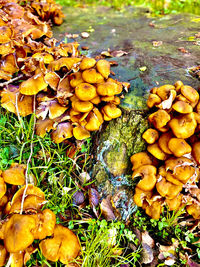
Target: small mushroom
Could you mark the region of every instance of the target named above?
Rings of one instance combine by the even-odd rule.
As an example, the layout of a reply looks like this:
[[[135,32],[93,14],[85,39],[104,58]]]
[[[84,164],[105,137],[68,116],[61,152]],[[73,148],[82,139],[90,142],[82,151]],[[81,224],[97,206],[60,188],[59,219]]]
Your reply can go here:
[[[140,166],[147,165],[152,165],[153,162],[147,152],[141,152],[137,153],[133,155],[132,155],[130,159],[133,166],[132,169],[133,171],[140,167]]]
[[[73,127],[71,123],[69,122],[62,122],[64,123],[59,123],[56,130],[54,130],[51,134],[52,140],[56,143],[60,143],[65,140],[72,137],[73,135]]]
[[[25,175],[26,165],[21,164],[13,163],[10,168],[2,172],[2,176],[5,182],[9,184],[18,185],[24,185],[25,183]]]
[[[46,239],[40,242],[40,248],[43,255],[49,260],[55,262],[59,260],[64,264],[68,264],[69,262],[77,257],[80,251],[80,245],[78,239],[74,233],[70,230],[67,228],[60,225],[56,225],[54,231],[53,238]]]
[[[91,100],[97,96],[96,89],[94,86],[88,83],[82,83],[78,85],[75,89],[75,93],[78,99],[82,100],[83,101],[87,101]]]
[[[173,132],[176,137],[179,138],[185,139],[188,138],[194,134],[197,124],[194,113],[188,113],[190,114],[182,115],[181,115],[172,119],[169,123],[169,125]]]
[[[84,58],[83,58],[81,62],[79,67],[80,67],[81,70],[84,70],[89,69],[95,66],[96,62],[97,61],[93,58],[90,58],[86,57]]]
[[[34,242],[34,237],[33,232],[36,226],[36,223],[34,218],[30,215],[23,215],[15,214],[10,217],[10,218],[6,223],[5,227],[4,240],[4,244],[7,251],[15,253],[16,252],[22,251]]]
[[[194,158],[198,165],[200,165],[200,142],[198,141],[199,142],[195,142],[192,146],[192,154]]]
[[[158,129],[162,127],[166,126],[166,125],[170,120],[171,119],[169,114],[164,110],[159,110],[151,114],[148,118],[149,122],[153,124],[154,127]]]
[[[160,216],[162,209],[162,202],[158,200],[156,200],[152,202],[151,205],[148,205],[145,210],[146,214],[150,216],[153,219],[159,219],[160,217]]]
[[[156,174],[157,170],[155,166],[151,165],[143,165],[138,168],[133,172],[132,177],[133,178],[141,176],[142,178],[137,185],[138,188],[144,191],[151,191],[154,187],[156,183]]]
[[[118,89],[118,85],[117,84],[113,82],[107,82],[109,81],[102,83],[101,83],[97,85],[97,91],[98,95],[103,96],[114,96],[116,93]]]
[[[137,206],[142,207],[144,208],[146,199],[150,199],[151,198],[153,193],[151,192],[153,191],[144,191],[139,188],[136,185],[134,197],[134,201]]]
[[[41,73],[39,74],[37,74],[27,80],[22,82],[20,85],[20,93],[24,94],[25,95],[36,95],[38,92],[43,90],[47,88],[48,84],[46,83],[44,79],[44,75]]]
[[[172,199],[167,199],[166,197],[165,201],[170,211],[172,211],[180,209],[180,208],[182,204],[182,196],[184,195],[180,194],[179,195]]]
[[[188,103],[183,101],[176,101],[172,106],[172,108],[176,111],[180,113],[187,114],[187,113],[191,113],[193,110],[192,106]]]
[[[174,156],[179,157],[183,156],[183,155],[191,152],[192,150],[191,146],[183,139],[179,138],[171,138],[168,143],[168,146],[170,150],[173,154]]]
[[[194,203],[194,204],[186,206],[186,209],[188,213],[189,214],[193,216],[193,218],[198,219],[200,219],[200,205],[196,203]]]
[[[94,69],[93,68],[88,70],[83,71],[82,76],[83,80],[87,83],[91,84],[98,83],[102,83],[104,81],[104,77]]]
[[[165,132],[167,133],[163,133],[160,137],[158,141],[158,144],[159,146],[162,150],[163,151],[168,154],[172,154],[172,153],[168,146],[169,141],[173,136],[174,138],[174,136],[172,132]]]
[[[163,100],[164,100],[168,99],[171,91],[174,90],[175,90],[175,86],[171,85],[167,85],[169,84],[161,86],[158,88],[157,87],[156,94]]]
[[[98,61],[96,65],[97,70],[106,80],[110,74],[110,63],[106,60],[102,59]]]
[[[167,158],[167,154],[161,150],[161,149],[158,144],[159,143],[155,143],[147,146],[147,151],[150,153],[156,158],[160,160],[166,160]]]
[[[193,88],[190,86],[184,85],[186,86],[182,86],[181,89],[181,94],[189,100],[190,102],[195,104],[196,105],[199,99],[199,95],[197,91]]]
[[[120,117],[122,113],[121,109],[120,109],[115,105],[111,103],[110,103],[106,105],[102,108],[102,109],[104,116],[104,120],[109,120]]]
[[[179,92],[182,86],[184,85],[182,81],[178,81],[174,84],[176,92]]]
[[[156,184],[156,188],[158,192],[162,197],[167,197],[165,198],[171,199],[175,198],[181,191],[182,190],[182,186],[180,185],[175,185],[170,182],[169,182],[164,178],[162,178],[161,181],[157,182]]]
[[[83,140],[90,137],[90,132],[83,127],[79,125],[77,125],[77,126],[73,128],[73,133],[74,137],[78,140]]]
[[[157,130],[150,128],[148,129],[143,133],[142,137],[148,144],[152,144],[156,142],[159,137],[159,134]]]
[[[158,95],[154,94],[150,94],[147,101],[147,106],[150,108],[154,107],[154,106],[159,104],[163,101],[162,100]]]
[[[81,72],[74,72],[76,73],[72,73],[70,76],[70,85],[74,88],[79,85],[79,84],[84,83],[84,79],[83,81]]]

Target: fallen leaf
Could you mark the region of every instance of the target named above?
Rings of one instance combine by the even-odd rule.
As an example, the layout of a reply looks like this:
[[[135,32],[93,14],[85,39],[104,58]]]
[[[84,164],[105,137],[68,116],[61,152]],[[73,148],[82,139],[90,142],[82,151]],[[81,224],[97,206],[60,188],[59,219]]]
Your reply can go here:
[[[107,196],[107,198],[103,199],[101,203],[100,202],[100,206],[102,213],[106,219],[106,220],[111,221],[111,220],[115,220],[116,218],[114,214],[113,209],[111,202],[111,196]]]
[[[122,50],[113,50],[115,51],[111,51],[110,53],[112,57],[120,57],[128,54],[128,53]]]
[[[183,47],[179,47],[178,50],[182,53],[189,53],[188,50],[187,50]]]

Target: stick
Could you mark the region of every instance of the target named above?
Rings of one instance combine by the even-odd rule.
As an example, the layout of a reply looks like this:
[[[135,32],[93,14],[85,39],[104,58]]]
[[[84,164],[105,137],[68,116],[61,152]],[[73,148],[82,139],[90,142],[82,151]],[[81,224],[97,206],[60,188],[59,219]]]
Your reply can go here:
[[[0,82],[0,87],[3,87],[10,84],[11,83],[20,79],[23,77],[23,74],[20,74],[20,75],[12,79],[11,79],[8,81],[1,83]]]

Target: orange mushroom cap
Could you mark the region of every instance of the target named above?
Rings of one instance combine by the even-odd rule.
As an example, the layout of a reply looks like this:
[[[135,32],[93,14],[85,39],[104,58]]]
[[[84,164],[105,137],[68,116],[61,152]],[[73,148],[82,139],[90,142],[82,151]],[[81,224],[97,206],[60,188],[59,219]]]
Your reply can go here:
[[[62,122],[64,123],[59,123],[56,130],[54,130],[51,134],[52,140],[56,143],[60,143],[66,139],[71,138],[73,135],[73,127],[71,123],[69,122]]]
[[[75,93],[77,97],[78,98],[83,101],[87,101],[91,100],[97,96],[96,89],[94,86],[88,83],[82,83],[78,85],[75,89]]]
[[[106,105],[101,109],[104,111],[104,112],[108,117],[113,119],[121,116],[122,112],[121,109],[120,109],[115,105],[111,103],[110,103]],[[106,120],[105,116],[104,115],[104,120]]]
[[[113,96],[117,93],[118,87],[118,85],[116,83],[107,81],[108,82],[99,83],[97,86],[97,91],[98,95],[103,96]]]
[[[26,165],[21,164],[13,163],[10,168],[2,172],[2,176],[5,182],[10,184],[17,185],[24,185],[25,181],[25,175]]]
[[[36,224],[35,219],[31,217],[33,216],[27,215],[23,215],[15,214],[10,217],[10,219],[6,222],[5,229],[4,244],[7,251],[10,252],[17,252],[22,251],[30,245],[31,245],[34,240],[33,232],[36,226]]]
[[[97,70],[103,77],[107,79],[110,74],[110,63],[106,60],[102,59],[98,61],[96,65]]]
[[[147,105],[150,109],[151,108],[156,105],[160,104],[162,101],[162,100],[158,95],[154,94],[150,94],[147,101]]]
[[[198,165],[200,165],[200,142],[198,141],[199,142],[195,142],[192,146],[192,154],[194,158]]]
[[[150,216],[153,219],[159,219],[160,217],[160,216],[162,209],[162,202],[160,201],[153,201],[153,203],[152,204],[147,206],[145,210],[146,214]]]
[[[184,155],[185,154],[190,153],[192,149],[190,145],[183,139],[179,138],[171,138],[168,143],[168,148],[169,146],[170,151],[172,151],[173,155],[177,157],[180,157]]]
[[[0,266],[5,266],[6,262],[7,254],[7,252],[4,246],[0,244]]]
[[[43,90],[46,89],[48,84],[46,83],[44,79],[44,75],[41,73],[36,75],[35,75],[27,80],[22,82],[20,85],[20,93],[24,94],[25,95],[36,95],[38,92]]]
[[[70,230],[67,228],[60,225],[56,225],[54,231],[54,233],[53,238],[47,239],[44,240],[40,242],[40,248],[43,255],[49,260],[55,262],[59,260],[64,264],[66,264],[77,257],[80,251],[80,245],[78,239],[74,233]]]
[[[156,184],[156,188],[159,194],[163,197],[165,197],[169,199],[173,199],[175,197],[181,192],[182,188],[182,186],[180,185],[175,185],[170,182],[169,182],[164,178],[162,178],[160,182],[159,180]]]
[[[5,183],[3,178],[2,177],[1,175],[0,178],[0,199],[5,195],[7,188],[6,183]]]
[[[166,197],[165,201],[170,211],[177,210],[181,207],[182,203],[182,196],[184,195],[180,194],[179,195],[172,199],[167,199]]]
[[[186,113],[184,114],[188,113],[191,113],[193,110],[192,106],[188,103],[183,101],[177,101],[173,104],[172,108],[176,111],[180,113]]]
[[[188,206],[186,206],[186,209],[188,213],[189,214],[193,216],[193,218],[198,219],[200,219],[200,205],[199,205],[196,203],[193,204]]]
[[[158,141],[158,144],[159,146],[162,150],[163,151],[168,154],[172,154],[172,153],[168,146],[169,141],[173,136],[174,138],[174,136],[172,132],[165,132],[167,133],[163,133],[160,137]]]
[[[166,125],[170,120],[170,115],[164,110],[159,110],[151,114],[148,118],[149,122],[153,124],[154,127],[158,129],[162,127],[166,126]]]
[[[81,70],[84,70],[89,69],[95,66],[96,62],[97,61],[93,58],[90,58],[86,57],[84,58],[83,58],[81,62],[79,67],[80,67]]]
[[[177,138],[181,138],[185,139],[188,138],[194,134],[197,124],[194,113],[188,113],[190,114],[182,115],[172,119],[169,123],[169,125],[172,130],[174,134]]]
[[[88,70],[83,71],[82,76],[83,80],[86,82],[90,84],[90,83],[94,84],[92,83],[102,83],[104,81],[104,77],[94,69],[93,68]]]
[[[160,160],[165,160],[167,158],[167,154],[164,152],[162,150],[159,146],[158,143],[155,143],[147,146],[147,151],[150,153],[156,158]]]
[[[151,192],[153,191],[144,191],[139,188],[136,185],[134,197],[134,201],[137,206],[142,207],[144,206],[144,203],[146,199],[150,199],[151,198],[153,193]]]
[[[131,156],[130,161],[131,159],[132,166],[133,164],[132,170],[135,170],[141,166],[146,165],[152,165],[153,162],[152,161],[150,157],[147,152],[141,152],[137,153]]]
[[[189,100],[190,102],[194,103],[198,104],[197,103],[199,99],[199,95],[197,91],[193,88],[190,86],[184,85],[186,86],[182,86],[181,89],[181,94]]]
[[[144,191],[151,191],[154,187],[156,183],[156,174],[157,170],[155,166],[151,165],[144,165],[139,167],[133,172],[132,176],[133,180],[135,177],[141,176],[142,178],[137,185],[138,188]]]
[[[164,100],[168,99],[171,91],[174,90],[175,90],[175,86],[171,85],[167,85],[169,84],[161,86],[158,88],[157,87],[156,94],[163,100]]]
[[[148,129],[143,133],[142,137],[148,144],[152,144],[156,142],[159,137],[159,134],[157,130],[150,128]]]
[[[79,85],[79,84],[84,83],[84,79],[83,81],[81,72],[74,72],[76,73],[72,73],[70,76],[70,85],[74,88]]]
[[[90,137],[90,132],[81,126],[79,125],[77,125],[77,126],[73,128],[73,133],[74,137],[78,140],[83,140]]]

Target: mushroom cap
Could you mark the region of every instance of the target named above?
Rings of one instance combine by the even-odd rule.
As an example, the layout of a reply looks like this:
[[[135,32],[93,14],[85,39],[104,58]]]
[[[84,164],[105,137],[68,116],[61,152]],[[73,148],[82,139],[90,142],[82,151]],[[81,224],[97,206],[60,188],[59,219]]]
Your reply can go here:
[[[90,58],[86,57],[84,58],[83,58],[81,62],[79,67],[80,67],[81,70],[84,70],[89,69],[95,66],[96,62],[97,61],[93,58]]]
[[[87,83],[102,83],[104,81],[104,77],[94,69],[93,68],[88,70],[83,71],[82,76],[83,80]]]
[[[162,99],[156,94],[150,94],[147,101],[147,105],[150,109],[151,108],[156,105],[160,104],[162,101]]]
[[[10,41],[12,36],[12,32],[10,27],[8,26],[1,26],[0,29],[0,43],[3,44],[1,43],[6,43]]]
[[[150,157],[147,152],[140,152],[138,153],[137,153],[131,156],[130,160],[132,164],[133,165],[132,170],[135,170],[141,166],[146,165],[152,165],[153,162],[152,161]]]
[[[64,264],[66,264],[77,257],[80,251],[80,245],[78,239],[74,233],[70,230],[67,228],[60,225],[56,225],[54,231],[54,233],[53,238],[46,239],[40,242],[40,248],[43,255],[49,260],[55,262],[59,260]]]
[[[175,87],[175,89],[178,93],[183,85],[184,85],[182,81],[177,81],[174,85]]]
[[[118,89],[118,85],[116,83],[109,81],[111,82],[107,81],[102,83],[97,84],[97,91],[98,95],[103,96],[114,96],[116,93]]]
[[[162,127],[166,126],[166,125],[170,120],[170,115],[164,110],[159,110],[151,114],[148,118],[149,122],[153,124],[154,127],[158,129]]]
[[[159,137],[159,134],[157,130],[150,128],[148,129],[143,133],[142,137],[148,144],[152,144],[156,142]]]
[[[162,100],[165,100],[169,98],[170,92],[171,90],[175,90],[175,86],[166,84],[167,85],[160,86],[162,87],[157,88],[156,93]]]
[[[155,166],[151,165],[143,165],[138,168],[133,172],[132,177],[133,178],[141,176],[142,178],[137,185],[138,188],[144,191],[151,191],[154,187],[156,183],[156,174],[157,170]]]
[[[192,150],[191,146],[183,139],[179,138],[171,138],[168,143],[168,146],[170,150],[173,154],[174,156],[179,157],[183,156],[183,155],[191,152]]]
[[[188,214],[192,215],[194,219],[200,219],[200,205],[199,205],[195,203],[194,204],[187,206],[186,205],[186,209],[188,213]]]
[[[114,98],[114,94],[113,96],[107,96],[101,97],[101,101],[108,102],[110,102],[114,104],[113,102]]]
[[[60,143],[65,140],[72,137],[73,135],[73,127],[71,123],[69,122],[62,122],[64,123],[59,123],[56,130],[54,130],[51,134],[52,140],[56,143]]]
[[[88,83],[82,83],[78,85],[75,89],[75,93],[78,98],[83,101],[87,101],[91,100],[97,96],[96,89],[94,86]]]
[[[63,57],[61,58],[51,62],[48,66],[48,70],[53,71],[58,71],[63,67],[67,67],[68,71],[69,71],[78,64],[81,60],[80,58],[74,57]]]
[[[144,191],[139,188],[136,185],[134,197],[134,201],[137,206],[142,207],[144,206],[144,203],[146,199],[150,199],[151,198],[153,193],[151,192],[153,191]]]
[[[33,232],[36,226],[36,223],[34,218],[30,215],[23,215],[15,214],[10,217],[10,219],[6,222],[5,229],[4,244],[7,251],[10,252],[17,252],[22,251],[30,245],[31,245],[34,240]]]
[[[77,125],[77,126],[73,128],[73,133],[74,137],[78,140],[83,140],[90,137],[90,132],[81,126],[79,125]]]
[[[155,143],[147,146],[147,151],[150,153],[156,158],[160,160],[165,160],[167,158],[167,154],[164,152],[162,150],[159,146],[158,143]]]
[[[51,236],[53,234],[56,222],[56,216],[51,210],[47,209],[46,209],[41,212],[36,213],[38,214],[32,215],[35,218],[36,222],[36,228],[35,228],[33,233],[34,235],[34,239],[43,239],[47,236]]]
[[[166,177],[165,175],[166,180],[170,182],[175,185],[179,185],[183,186],[184,183],[183,183],[177,179],[176,178],[175,176],[168,171],[167,173],[166,171]]]
[[[190,114],[182,115],[172,119],[169,123],[169,125],[173,132],[176,137],[179,138],[185,139],[188,138],[194,134],[196,126],[197,126],[197,122],[196,122],[194,113],[188,113]]]
[[[173,133],[171,131],[169,132],[163,133],[160,137],[158,141],[158,144],[159,146],[162,150],[163,151],[168,154],[172,154],[172,153],[169,148],[168,145],[169,140],[173,137],[174,137]]]
[[[123,88],[123,83],[120,82],[114,79],[110,78],[108,78],[107,81],[108,82],[116,83],[117,85],[118,86],[116,91],[115,94],[120,94],[122,92]]]
[[[108,117],[113,119],[121,116],[122,112],[121,109],[120,109],[115,105],[111,103],[110,103],[106,105],[102,108],[102,109]]]
[[[15,164],[12,164],[10,168],[2,172],[2,176],[5,182],[9,184],[18,185],[24,185],[25,183],[25,175],[26,165],[14,163]]]
[[[169,182],[164,178],[163,178],[158,182],[156,184],[156,188],[158,192],[162,197],[167,197],[165,198],[171,199],[175,198],[181,191],[182,190],[182,186],[180,185],[175,185],[170,182]]]
[[[176,180],[177,178],[180,182],[185,183],[194,175],[196,171],[195,172],[194,164],[191,160],[185,157],[183,157],[177,158],[173,157],[165,161],[165,167],[168,172],[168,169]]]
[[[0,178],[0,199],[5,195],[7,188],[6,183],[5,183],[3,178],[2,177],[1,175]]]
[[[94,98],[90,100],[90,102],[96,105],[100,104],[101,102],[101,98],[98,96],[94,97]]]
[[[96,65],[97,70],[103,77],[107,79],[110,74],[110,63],[106,60],[102,59],[98,61]]]
[[[180,194],[179,195],[172,199],[167,199],[166,197],[165,201],[170,211],[178,210],[180,207],[182,203],[182,196],[184,195]]]
[[[83,113],[91,111],[93,108],[93,104],[91,102],[87,101],[80,101],[79,99],[77,100],[72,102],[72,108],[76,111],[81,112],[85,112]]]
[[[79,84],[84,83],[84,79],[83,81],[81,72],[74,72],[76,73],[72,73],[70,76],[70,85],[74,88],[79,85]]]
[[[49,86],[54,90],[56,90],[60,81],[60,76],[55,72],[49,72],[45,74],[44,79],[46,83],[48,83]]]
[[[38,92],[43,90],[47,88],[48,84],[46,83],[44,79],[44,75],[41,73],[39,74],[37,74],[27,80],[22,82],[20,85],[20,93],[24,94],[25,95],[36,95]]]
[[[50,62],[54,61],[54,57],[50,54],[49,53],[45,53],[37,52],[39,53],[34,53],[32,56],[32,58],[36,58],[38,61],[42,61],[41,60],[46,64],[50,64]]]
[[[172,106],[172,108],[176,111],[180,113],[182,113],[186,114],[187,113],[191,113],[193,110],[192,106],[188,103],[183,101],[176,101]]]
[[[119,105],[121,101],[119,97],[118,96],[114,96],[114,99],[110,102],[116,105]]]
[[[152,204],[147,206],[145,210],[146,214],[150,216],[153,219],[159,219],[160,217],[161,212],[162,208],[162,204],[161,206],[162,203],[159,201],[153,201],[153,203]]]
[[[193,103],[197,103],[199,99],[199,95],[197,91],[193,88],[190,86],[185,85],[181,87],[181,94],[185,97],[191,102]]]
[[[4,246],[0,244],[0,266],[5,266],[7,256],[7,252]]]
[[[200,141],[196,142],[192,145],[192,154],[194,158],[198,165],[200,165]]]
[[[89,131],[94,131],[98,130],[101,125],[103,122],[103,118],[100,112],[96,115],[94,112],[90,112],[87,118],[87,124],[85,125],[85,129]]]

